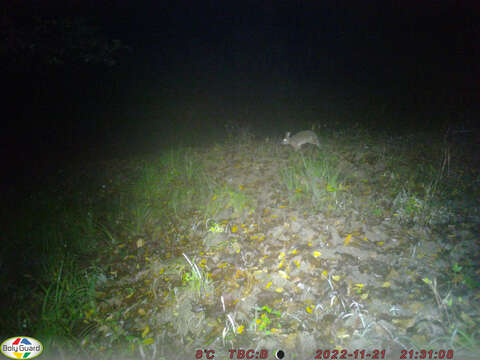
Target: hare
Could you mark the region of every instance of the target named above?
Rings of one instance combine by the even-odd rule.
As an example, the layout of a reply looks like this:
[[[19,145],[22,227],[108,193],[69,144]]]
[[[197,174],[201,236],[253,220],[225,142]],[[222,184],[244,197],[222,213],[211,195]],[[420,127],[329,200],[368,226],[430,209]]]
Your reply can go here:
[[[314,132],[309,130],[299,132],[291,137],[289,132],[287,132],[284,139],[283,138],[282,144],[287,145],[291,145],[297,152],[301,147],[301,146],[308,143],[309,144],[315,145],[320,148],[319,140],[317,136]]]

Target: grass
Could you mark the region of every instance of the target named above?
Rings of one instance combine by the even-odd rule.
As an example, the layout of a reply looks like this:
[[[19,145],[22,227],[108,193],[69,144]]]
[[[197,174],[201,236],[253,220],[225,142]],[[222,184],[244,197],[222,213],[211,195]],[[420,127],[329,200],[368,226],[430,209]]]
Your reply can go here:
[[[20,301],[23,305],[16,317],[5,316],[9,321],[5,327],[16,332],[27,332],[39,337],[73,339],[77,336],[90,311],[95,307],[95,288],[107,272],[112,257],[111,250],[121,252],[131,240],[158,226],[159,222],[165,221],[165,213],[178,215],[193,208],[196,203],[195,198],[202,197],[205,189],[200,189],[202,177],[198,175],[199,167],[192,152],[187,149],[170,151],[158,160],[145,163],[127,179],[108,179],[107,185],[100,186],[95,192],[87,194],[84,188],[76,188],[71,192],[59,193],[55,191],[34,194],[15,207],[16,213],[9,212],[9,218],[15,220],[7,225],[7,233],[10,239],[9,250],[14,252],[15,247],[21,246],[23,251],[17,253],[20,257],[15,260],[24,265],[15,271],[17,281],[28,285],[28,293],[20,293],[14,301]],[[13,274],[3,273],[5,279]]]
[[[315,210],[325,206],[335,207],[338,200],[338,194],[345,189],[344,181],[346,176],[342,175],[337,160],[324,154],[319,154],[314,158],[305,156],[300,153],[291,155],[296,159],[291,162],[295,165],[281,169],[281,174],[283,182],[288,192],[290,200],[294,203],[308,201]]]
[[[236,190],[229,186],[224,185],[214,188],[212,194],[205,208],[205,220],[208,218],[215,218],[220,211],[227,209],[231,210],[233,216],[237,216],[245,210],[249,211],[254,209],[254,200],[249,196],[240,188]]]
[[[195,263],[190,260],[186,254],[182,254],[185,258],[191,267],[191,271],[183,273],[183,285],[186,285],[193,294],[195,300],[200,301],[202,296],[204,296],[207,294],[212,294],[213,288],[210,281],[208,277]]]

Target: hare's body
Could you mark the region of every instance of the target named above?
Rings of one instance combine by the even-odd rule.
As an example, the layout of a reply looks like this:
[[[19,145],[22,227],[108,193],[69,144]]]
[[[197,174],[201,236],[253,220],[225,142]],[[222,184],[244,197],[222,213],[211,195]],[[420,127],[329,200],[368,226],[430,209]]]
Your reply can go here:
[[[290,132],[287,132],[285,137],[282,142],[285,145],[291,145],[297,152],[301,147],[302,145],[307,144],[311,144],[320,147],[319,140],[316,134],[313,131],[308,130],[302,131],[290,137]]]

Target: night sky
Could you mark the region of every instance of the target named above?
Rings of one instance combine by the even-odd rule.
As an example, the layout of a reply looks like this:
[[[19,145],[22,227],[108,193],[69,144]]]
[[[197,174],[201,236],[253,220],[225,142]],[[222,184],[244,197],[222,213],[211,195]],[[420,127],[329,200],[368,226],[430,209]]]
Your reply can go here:
[[[115,6],[108,21],[112,36],[124,39],[138,50],[138,61],[146,60],[155,72],[165,70],[200,76],[211,81],[221,81],[223,76],[232,81],[256,82],[266,79],[305,84],[320,83],[324,91],[351,86],[368,90],[369,85],[380,90],[404,86],[412,91],[418,88],[443,89],[471,90],[478,79],[478,52],[480,5],[470,7],[467,2],[440,1],[432,2],[396,2],[374,1],[358,2],[316,1],[190,2],[190,6],[152,1],[143,7],[134,2],[124,2],[131,5]]]
[[[62,65],[42,63],[42,49],[33,55],[23,47],[15,46],[3,62],[8,93],[5,109],[7,125],[1,141],[10,165],[19,168],[30,162],[56,164],[86,154],[101,145],[120,144],[126,152],[141,149],[136,144],[182,138],[181,128],[204,135],[222,127],[227,120],[251,124],[261,136],[276,136],[302,122],[320,122],[329,120],[361,122],[375,118],[375,127],[395,124],[409,131],[440,128],[446,121],[475,126],[479,111],[479,82],[480,6],[473,1],[238,1],[34,1],[26,2],[10,1],[3,11],[2,30],[4,35],[13,31],[23,42],[39,48],[49,40],[36,37],[31,28],[35,18],[82,18],[93,24],[104,39],[119,40],[129,49],[115,54],[116,66],[81,64],[68,58]],[[158,139],[145,141],[144,134],[157,134]],[[63,40],[53,40],[54,46],[65,47]]]

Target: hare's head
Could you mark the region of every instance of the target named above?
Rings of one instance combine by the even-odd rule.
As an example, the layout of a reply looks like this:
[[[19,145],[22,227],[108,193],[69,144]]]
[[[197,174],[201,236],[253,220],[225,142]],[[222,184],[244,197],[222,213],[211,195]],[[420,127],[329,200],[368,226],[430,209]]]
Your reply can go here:
[[[285,136],[282,141],[283,146],[284,145],[288,145],[289,143],[290,136],[291,134],[290,132],[286,132]]]
[[[302,145],[306,144],[310,144],[315,145],[319,148],[319,141],[317,135],[313,131],[308,130],[302,131],[292,136],[290,132],[287,132],[284,139],[283,138],[282,144],[287,145],[291,145],[297,152],[301,147]]]

